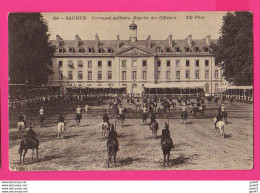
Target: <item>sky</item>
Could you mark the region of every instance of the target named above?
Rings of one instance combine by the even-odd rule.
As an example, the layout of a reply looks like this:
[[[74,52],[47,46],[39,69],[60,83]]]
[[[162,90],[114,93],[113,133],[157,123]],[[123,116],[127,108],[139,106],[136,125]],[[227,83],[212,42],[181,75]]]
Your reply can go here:
[[[77,33],[82,40],[94,40],[97,33],[100,40],[116,40],[118,34],[121,40],[129,40],[129,26],[133,20],[137,27],[138,40],[146,40],[149,34],[152,40],[164,40],[170,35],[172,35],[173,39],[185,39],[191,34],[193,39],[201,39],[210,34],[212,39],[216,39],[219,37],[222,24],[222,18],[228,12],[86,12],[88,13],[80,12],[63,12],[65,13],[58,12],[56,13],[41,13],[49,26],[50,39],[52,40],[56,39],[56,35],[60,35],[65,40],[74,40]],[[113,19],[118,16],[123,18],[120,19]],[[72,20],[72,16],[74,16],[74,20]]]

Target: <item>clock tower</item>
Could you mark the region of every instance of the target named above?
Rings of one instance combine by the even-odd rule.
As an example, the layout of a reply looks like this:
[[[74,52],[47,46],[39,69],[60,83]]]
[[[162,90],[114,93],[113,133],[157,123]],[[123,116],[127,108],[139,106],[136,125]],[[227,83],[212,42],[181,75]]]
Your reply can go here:
[[[129,26],[129,37],[131,42],[136,42],[137,40],[137,26],[134,22],[134,20]]]

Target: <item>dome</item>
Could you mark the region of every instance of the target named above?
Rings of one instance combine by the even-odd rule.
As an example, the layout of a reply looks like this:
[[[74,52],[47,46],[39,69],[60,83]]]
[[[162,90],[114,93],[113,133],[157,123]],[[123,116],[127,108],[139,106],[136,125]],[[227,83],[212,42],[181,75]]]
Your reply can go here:
[[[130,29],[136,29],[137,27],[137,26],[134,22],[134,20],[129,26]]]

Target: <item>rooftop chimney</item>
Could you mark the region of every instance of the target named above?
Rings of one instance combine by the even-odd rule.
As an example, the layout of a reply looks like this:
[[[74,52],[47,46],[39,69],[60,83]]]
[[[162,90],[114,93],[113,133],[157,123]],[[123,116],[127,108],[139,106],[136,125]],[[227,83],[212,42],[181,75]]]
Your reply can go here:
[[[189,47],[192,47],[192,35],[189,35],[188,38],[188,43]]]
[[[81,39],[77,33],[75,36],[75,40],[80,41]]]
[[[211,36],[209,35],[207,36],[206,37],[206,43],[209,47],[211,44]]]
[[[95,47],[97,48],[99,45],[99,38],[97,33],[95,36]]]
[[[168,38],[168,44],[171,49],[173,47],[172,42],[172,35],[169,35]]]
[[[147,44],[148,48],[151,48],[151,38],[150,34],[147,38]]]
[[[120,37],[121,36],[117,35],[117,48],[120,48]]]

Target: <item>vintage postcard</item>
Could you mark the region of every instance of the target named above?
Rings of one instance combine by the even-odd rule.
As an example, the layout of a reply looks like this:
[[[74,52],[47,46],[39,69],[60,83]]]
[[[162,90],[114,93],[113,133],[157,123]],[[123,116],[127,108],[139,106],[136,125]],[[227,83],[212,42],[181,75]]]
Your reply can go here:
[[[126,12],[64,13],[10,13],[8,18],[9,30],[9,160],[11,171],[61,171],[118,170],[248,170],[253,168],[253,14],[249,12]]]

